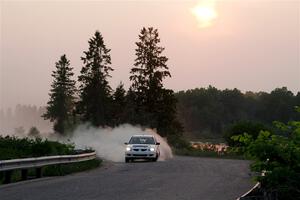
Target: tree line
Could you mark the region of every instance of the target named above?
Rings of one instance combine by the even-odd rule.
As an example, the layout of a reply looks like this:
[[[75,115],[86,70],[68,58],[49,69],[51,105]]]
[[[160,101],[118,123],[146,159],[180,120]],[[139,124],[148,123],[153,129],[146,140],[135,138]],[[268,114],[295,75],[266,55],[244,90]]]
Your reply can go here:
[[[300,105],[300,91],[295,95],[285,87],[275,89],[269,93],[265,92],[249,92],[243,93],[237,89],[230,89],[220,90],[212,86],[205,88],[199,88],[185,91],[181,91],[175,94],[178,101],[177,107],[179,120],[183,125],[188,136],[192,138],[221,138],[230,125],[242,121],[248,121],[271,125],[273,121],[281,121],[285,123],[294,120],[300,120],[300,114],[294,111],[294,107]]]
[[[53,128],[56,133],[64,135],[71,131],[77,124],[84,123],[89,123],[94,126],[99,127],[103,127],[108,126],[113,127],[124,123],[128,123],[157,129],[158,133],[163,136],[174,135],[180,134],[182,129],[180,124],[176,118],[176,99],[173,91],[169,89],[164,88],[163,83],[164,78],[171,77],[167,64],[168,58],[163,55],[164,48],[159,45],[160,41],[158,30],[151,27],[142,29],[139,35],[139,39],[136,43],[135,55],[136,55],[134,66],[131,68],[129,77],[131,84],[127,92],[121,82],[114,91],[107,80],[111,77],[110,73],[114,70],[111,65],[110,49],[105,45],[103,37],[99,31],[96,31],[92,38],[88,41],[89,46],[88,50],[84,51],[81,59],[83,63],[80,73],[77,79],[79,86],[77,89],[72,66],[66,55],[62,55],[55,65],[55,69],[52,73],[53,80],[49,94],[50,98],[47,104],[46,111],[42,117],[51,120],[54,124]]]

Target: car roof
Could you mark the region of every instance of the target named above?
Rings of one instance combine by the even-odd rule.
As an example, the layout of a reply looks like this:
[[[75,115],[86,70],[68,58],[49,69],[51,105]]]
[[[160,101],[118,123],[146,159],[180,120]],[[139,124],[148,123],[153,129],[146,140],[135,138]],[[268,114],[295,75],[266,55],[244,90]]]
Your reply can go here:
[[[134,135],[131,137],[155,137],[152,135]]]

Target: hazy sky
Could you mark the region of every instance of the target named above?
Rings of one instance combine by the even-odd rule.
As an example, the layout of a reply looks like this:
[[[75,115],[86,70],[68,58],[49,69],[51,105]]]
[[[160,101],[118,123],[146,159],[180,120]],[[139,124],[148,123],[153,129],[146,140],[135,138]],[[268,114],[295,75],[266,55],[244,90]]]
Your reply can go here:
[[[277,87],[286,86],[294,92],[300,91],[300,1],[296,0],[255,0],[215,1],[215,8],[218,16],[209,27],[200,28],[196,17],[192,14],[191,9],[200,1],[168,1],[164,0],[148,1],[64,1],[6,1],[0,0],[1,45],[0,60],[0,108],[14,107],[17,103],[26,104],[46,105],[51,82],[51,72],[60,56],[65,53],[69,59],[77,77],[82,66],[80,58],[88,47],[88,40],[97,29],[102,33],[107,47],[111,48],[112,66],[115,70],[110,81],[113,88],[121,81],[125,82],[126,89],[129,85],[129,73],[134,61],[134,50],[140,29],[144,26],[152,26],[159,29],[162,45],[166,47],[165,54],[169,59],[168,64],[173,78],[165,80],[165,86],[176,91],[211,85],[221,89],[228,88],[237,88],[243,91],[270,91]]]

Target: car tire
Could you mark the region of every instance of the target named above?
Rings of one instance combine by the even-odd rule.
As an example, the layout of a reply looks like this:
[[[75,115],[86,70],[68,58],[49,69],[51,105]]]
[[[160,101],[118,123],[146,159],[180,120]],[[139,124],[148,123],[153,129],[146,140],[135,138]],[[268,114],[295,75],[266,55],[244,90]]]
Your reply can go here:
[[[128,163],[130,160],[130,158],[125,158],[125,163]]]
[[[157,161],[159,156],[158,157],[158,153],[155,158],[153,160],[155,163]]]

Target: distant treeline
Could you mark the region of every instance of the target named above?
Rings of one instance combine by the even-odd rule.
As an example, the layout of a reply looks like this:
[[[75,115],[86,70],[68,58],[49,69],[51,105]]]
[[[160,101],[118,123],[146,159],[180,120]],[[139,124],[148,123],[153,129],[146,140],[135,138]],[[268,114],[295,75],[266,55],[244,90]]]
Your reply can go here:
[[[271,93],[261,92],[257,93],[251,92],[242,93],[239,89],[232,89],[220,90],[214,87],[210,86],[207,88],[200,88],[175,93],[177,100],[177,108],[178,118],[184,126],[185,135],[191,138],[221,138],[227,127],[235,122],[246,120],[260,122],[267,124],[271,124],[275,120],[286,122],[293,120],[300,120],[300,114],[294,111],[293,107],[300,104],[300,91],[295,95],[285,87],[274,89]],[[10,109],[4,110],[0,110],[0,131],[3,133],[9,133],[26,134],[32,126],[36,127],[42,132],[49,132],[52,128],[52,123],[46,120],[41,117],[46,110],[45,107],[39,107],[27,105],[17,105],[14,110]],[[123,117],[128,119],[128,114]],[[123,98],[122,95],[115,95]]]
[[[300,120],[300,114],[294,111],[294,107],[300,104],[300,91],[295,95],[285,87],[274,89],[271,93],[263,92],[257,92],[259,93],[249,92],[243,93],[237,89],[230,89],[220,90],[214,87],[210,86],[207,88],[200,88],[185,91],[181,91],[175,94],[178,101],[177,106],[178,116],[184,127],[186,135],[192,138],[221,138],[227,127],[232,124],[239,121],[251,121],[260,122],[266,124],[270,124],[274,121],[280,121],[285,122],[293,120]]]

